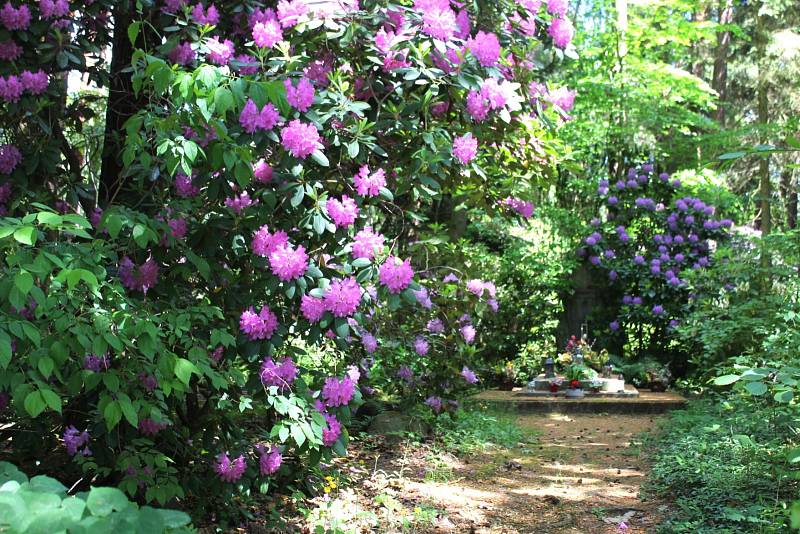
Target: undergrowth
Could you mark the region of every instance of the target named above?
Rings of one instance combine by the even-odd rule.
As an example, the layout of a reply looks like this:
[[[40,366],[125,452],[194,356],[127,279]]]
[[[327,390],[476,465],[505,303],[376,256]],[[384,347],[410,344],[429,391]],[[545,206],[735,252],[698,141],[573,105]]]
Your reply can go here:
[[[765,407],[736,401],[693,401],[686,410],[674,412],[656,436],[648,443],[654,452],[654,461],[649,482],[644,489],[668,497],[673,503],[672,514],[658,532],[708,534],[787,532],[789,502],[798,496],[797,478],[786,463],[785,444],[793,439],[795,425],[781,414]]]
[[[436,445],[456,455],[466,455],[497,447],[504,448],[511,448],[522,442],[532,439],[532,434],[521,429],[516,422],[513,412],[490,408],[480,404],[472,404],[451,414],[443,414],[435,419],[433,433]]]

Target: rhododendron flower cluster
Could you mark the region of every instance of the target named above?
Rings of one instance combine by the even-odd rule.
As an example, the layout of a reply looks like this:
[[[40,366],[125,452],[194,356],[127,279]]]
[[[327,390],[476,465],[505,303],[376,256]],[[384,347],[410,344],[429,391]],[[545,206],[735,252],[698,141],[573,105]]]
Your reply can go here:
[[[534,207],[532,203],[527,201],[522,200],[517,198],[508,197],[502,201],[501,204],[509,207],[515,211],[520,215],[525,218],[530,218],[533,214]]]
[[[360,168],[358,173],[353,178],[356,189],[359,195],[367,197],[373,197],[379,195],[380,189],[386,187],[385,173],[383,169],[379,169],[372,173],[370,173],[369,167],[365,165]]]
[[[469,133],[455,139],[453,145],[453,154],[462,164],[466,164],[472,161],[476,157],[478,144],[476,139]]]
[[[251,245],[254,254],[260,256],[268,258],[277,248],[288,244],[288,236],[284,231],[278,230],[271,234],[267,225],[263,225],[254,233]]]
[[[468,41],[467,46],[472,54],[475,56],[480,64],[485,67],[491,67],[496,65],[500,56],[500,44],[497,36],[493,33],[486,33],[482,31],[478,31],[476,35]]]
[[[208,58],[212,63],[223,66],[228,64],[233,57],[235,52],[234,44],[228,39],[221,41],[216,37],[212,37],[207,41],[206,46],[208,50]]]
[[[266,306],[262,306],[261,310],[257,314],[255,311],[253,306],[241,313],[240,320],[240,328],[243,333],[247,335],[250,340],[257,340],[270,338],[278,327],[278,323],[277,316]]]
[[[224,202],[225,206],[233,210],[236,214],[240,214],[245,209],[258,203],[258,200],[253,200],[247,191],[243,191],[240,195],[226,198]]]
[[[146,294],[148,290],[156,285],[158,278],[159,269],[157,264],[154,259],[150,258],[142,264],[137,266],[128,256],[124,256],[120,262],[119,267],[119,276],[123,286],[130,290],[141,291]]]
[[[361,299],[361,287],[353,276],[342,280],[333,280],[325,292],[323,298],[325,309],[329,311],[336,317],[346,317],[352,315],[357,309]]]
[[[284,80],[287,100],[291,106],[301,112],[307,111],[313,102],[315,92],[314,87],[307,78],[301,78],[295,86],[290,79]]]
[[[246,461],[243,455],[241,455],[233,460],[231,460],[227,453],[222,453],[217,458],[214,468],[220,479],[224,482],[232,483],[238,481],[242,476],[246,469]]]
[[[168,426],[166,423],[159,423],[149,418],[139,419],[138,429],[141,434],[149,436],[153,436]]]
[[[335,407],[347,405],[352,399],[355,392],[355,382],[348,376],[341,379],[334,377],[328,377],[325,381],[322,391],[322,397],[327,407]]]
[[[265,48],[271,48],[284,39],[280,25],[276,19],[270,19],[262,22],[258,22],[253,26],[252,33],[253,40],[258,47]]]
[[[263,385],[267,387],[272,386],[276,386],[281,390],[287,390],[292,386],[297,377],[298,369],[291,357],[287,357],[282,359],[278,364],[271,358],[265,358],[262,363],[260,374],[260,378]]]
[[[304,159],[310,155],[316,150],[321,147],[319,134],[313,124],[306,124],[297,119],[291,121],[288,125],[281,130],[281,140],[283,147],[295,157],[300,159]]]
[[[353,225],[358,215],[359,210],[354,199],[344,194],[340,200],[333,198],[328,199],[326,203],[326,211],[329,216],[337,227],[344,228]]]
[[[264,446],[259,446],[259,471],[262,476],[266,476],[271,475],[277,472],[282,464],[283,458],[281,451],[277,446],[273,445],[268,451]]]
[[[272,103],[265,104],[260,110],[252,99],[248,99],[239,116],[239,123],[246,132],[252,134],[259,130],[271,130],[280,120],[280,116],[278,111]]]
[[[0,173],[5,174],[11,174],[14,170],[22,161],[22,155],[20,151],[16,146],[9,144],[0,145]]]
[[[294,248],[288,244],[280,244],[269,255],[269,261],[272,272],[281,280],[287,281],[299,278],[306,272],[308,265],[308,256],[305,251],[305,248],[301,245]]]
[[[355,258],[362,258],[373,259],[376,255],[382,253],[385,239],[382,234],[373,232],[372,227],[368,226],[356,233],[352,247],[352,256]]]
[[[460,374],[468,384],[474,384],[478,382],[478,378],[474,372],[466,366],[464,366]]]
[[[408,259],[403,261],[393,256],[389,256],[381,266],[379,272],[379,276],[380,282],[388,288],[391,293],[399,293],[408,287],[415,274]]]
[[[96,372],[100,372],[108,370],[110,366],[110,358],[108,354],[106,354],[99,356],[93,354],[89,354],[84,357],[84,368],[91,371]]]
[[[74,456],[79,452],[84,456],[89,456],[92,454],[89,446],[90,437],[88,431],[78,431],[76,427],[71,424],[66,430],[63,436],[63,440],[69,455]]]
[[[341,424],[334,415],[326,413],[325,412],[324,417],[326,424],[326,428],[323,428],[323,445],[330,447],[338,440],[342,432],[342,428]]]

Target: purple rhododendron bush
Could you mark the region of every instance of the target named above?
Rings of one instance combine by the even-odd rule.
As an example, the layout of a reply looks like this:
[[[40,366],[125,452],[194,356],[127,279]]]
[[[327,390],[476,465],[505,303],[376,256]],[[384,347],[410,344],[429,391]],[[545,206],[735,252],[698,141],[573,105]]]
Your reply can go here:
[[[0,210],[0,270],[0,408],[4,453],[21,465],[35,465],[69,483],[115,485],[140,502],[201,502],[210,510],[227,505],[226,494],[306,488],[305,471],[346,452],[352,416],[365,398],[390,394],[435,413],[454,409],[461,394],[480,383],[481,318],[501,307],[491,276],[474,265],[447,263],[455,257],[424,236],[429,226],[447,224],[436,217],[442,201],[522,222],[534,213],[526,197],[532,176],[546,171],[558,158],[546,125],[567,119],[575,93],[547,83],[542,72],[573,52],[565,2],[498,2],[480,13],[472,4],[434,0],[401,3],[299,0],[208,2],[17,1],[0,5]],[[107,92],[74,90],[75,81]]]

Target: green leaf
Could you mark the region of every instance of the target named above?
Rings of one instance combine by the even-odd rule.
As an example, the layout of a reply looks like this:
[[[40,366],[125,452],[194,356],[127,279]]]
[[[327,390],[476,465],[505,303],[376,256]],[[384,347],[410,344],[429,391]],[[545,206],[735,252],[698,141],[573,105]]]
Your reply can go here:
[[[14,239],[19,242],[26,245],[33,245],[36,241],[37,236],[36,229],[31,226],[26,226],[16,230],[14,233]]]
[[[327,168],[330,164],[328,159],[321,150],[317,149],[311,155],[312,159],[320,165]]]
[[[110,236],[115,239],[118,235],[123,225],[122,219],[118,216],[114,214],[112,214],[107,217],[105,222],[105,226],[108,231]]]
[[[781,391],[774,394],[774,401],[782,403],[786,403],[790,402],[793,398],[793,392],[788,390],[784,391]]]
[[[63,221],[63,217],[55,213],[49,212],[41,212],[37,214],[37,220],[41,223],[46,225],[55,226],[61,225]]]
[[[125,418],[132,427],[137,428],[138,426],[138,416],[136,411],[132,404],[131,400],[126,394],[121,394],[118,400],[120,407]]]
[[[21,271],[15,276],[14,281],[15,286],[24,294],[22,295],[27,295],[30,291],[33,286],[34,282],[33,276],[29,272]]]
[[[228,89],[223,87],[216,90],[214,96],[215,111],[224,118],[226,117],[228,111],[234,107],[234,100],[232,92]]]
[[[146,227],[141,224],[136,224],[133,229],[132,235],[134,240],[141,248],[145,248],[149,240],[147,235],[147,231]]]
[[[745,389],[755,396],[759,396],[764,394],[768,391],[767,385],[762,382],[757,381],[748,382],[745,386]]]
[[[800,448],[792,448],[787,451],[786,454],[787,461],[791,464],[794,464],[800,462]]]
[[[49,389],[41,389],[40,392],[42,396],[48,407],[57,412],[61,414],[62,407],[61,398],[53,391]]]
[[[112,511],[123,511],[131,505],[123,492],[116,488],[106,487],[94,487],[90,490],[86,501],[86,505],[91,514],[97,517],[105,517],[112,513]]]
[[[725,385],[729,385],[737,381],[741,378],[740,375],[726,375],[718,377],[714,380],[714,384],[723,386]]]
[[[26,411],[31,417],[35,418],[46,408],[46,403],[39,389],[35,391],[31,392],[26,396],[23,404]]]
[[[122,412],[118,402],[116,401],[110,401],[106,406],[103,413],[103,416],[106,422],[107,428],[109,431],[118,425],[122,417]]]
[[[197,367],[190,361],[179,357],[176,361],[174,369],[175,374],[184,384],[189,385],[192,373],[199,375],[201,374]]]
[[[141,25],[141,22],[137,21],[130,24],[127,30],[127,34],[130,42],[134,46],[139,33]]]
[[[40,358],[36,366],[45,378],[49,378],[54,368],[54,362],[49,356],[45,356]]]
[[[299,424],[291,424],[291,434],[293,439],[299,447],[303,445],[306,441],[306,437]]]
[[[189,524],[191,520],[190,516],[182,511],[167,509],[156,509],[155,511],[160,515],[162,520],[164,523],[166,528],[175,529]]]
[[[9,335],[4,331],[0,330],[0,368],[6,369],[9,364],[11,360],[12,356],[11,340]]]
[[[281,426],[281,427],[278,433],[278,436],[281,443],[285,443],[289,436],[289,429],[285,426]]]

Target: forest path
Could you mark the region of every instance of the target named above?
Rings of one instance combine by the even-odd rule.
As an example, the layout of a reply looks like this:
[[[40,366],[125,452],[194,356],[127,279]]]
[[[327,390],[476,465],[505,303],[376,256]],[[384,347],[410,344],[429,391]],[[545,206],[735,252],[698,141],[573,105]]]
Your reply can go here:
[[[443,518],[431,531],[438,532],[470,532],[482,534],[543,533],[654,533],[663,509],[658,502],[640,500],[639,492],[649,467],[637,441],[641,434],[655,427],[658,415],[576,414],[519,414],[517,423],[529,433],[536,434],[537,438],[510,449],[496,449],[461,459],[453,468],[448,481],[438,482],[404,480],[407,498],[429,503],[444,511]]]

